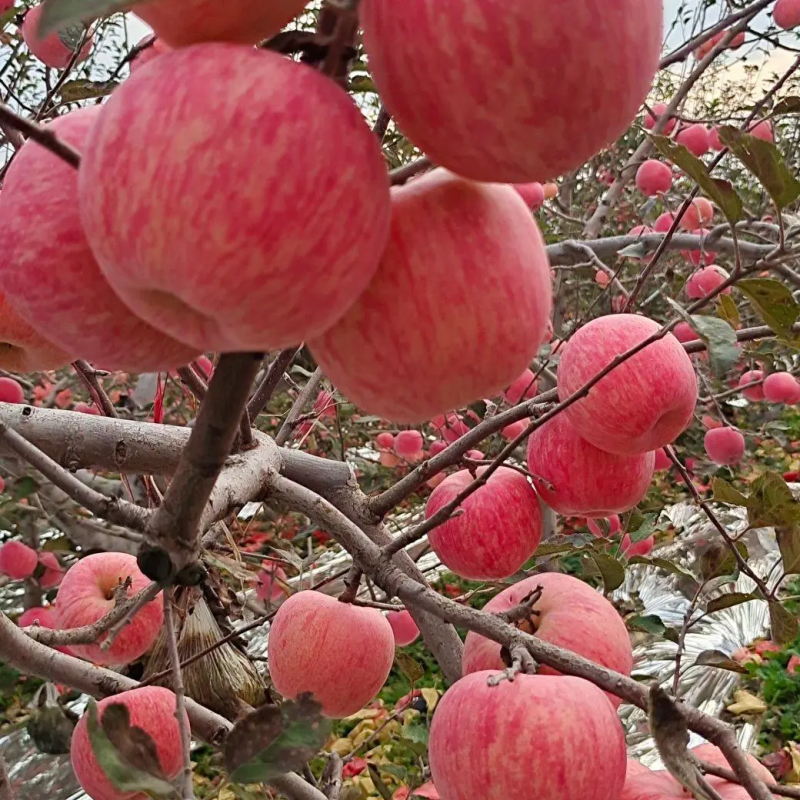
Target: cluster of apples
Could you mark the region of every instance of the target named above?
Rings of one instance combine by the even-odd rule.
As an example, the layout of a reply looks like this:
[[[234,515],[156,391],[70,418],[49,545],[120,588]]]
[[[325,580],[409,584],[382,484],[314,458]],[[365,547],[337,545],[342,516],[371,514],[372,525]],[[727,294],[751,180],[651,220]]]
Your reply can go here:
[[[19,540],[12,540],[7,542],[0,547],[0,573],[14,580],[25,580],[32,577],[36,574],[39,586],[46,590],[52,589],[58,586],[64,574],[64,570],[56,555],[49,551],[37,551]],[[0,492],[3,487],[3,481],[0,477]]]

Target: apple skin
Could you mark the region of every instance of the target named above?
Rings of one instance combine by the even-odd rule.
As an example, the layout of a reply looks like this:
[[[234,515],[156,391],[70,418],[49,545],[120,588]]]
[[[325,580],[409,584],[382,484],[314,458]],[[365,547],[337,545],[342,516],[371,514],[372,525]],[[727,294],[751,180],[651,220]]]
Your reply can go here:
[[[509,185],[473,183],[439,168],[392,191],[392,226],[388,244],[375,278],[342,319],[308,345],[314,357],[334,385],[353,402],[368,412],[399,423],[419,423],[479,399],[495,396],[517,379],[530,363],[546,333],[551,307],[551,281],[547,254],[538,226],[517,192]],[[481,308],[480,316],[463,314],[464,308]]]
[[[715,463],[722,465],[732,465],[738,463],[743,457],[745,453],[745,439],[741,432],[734,428],[725,426],[708,430],[704,437],[704,447],[709,458]]]
[[[155,743],[159,763],[167,779],[175,779],[182,770],[182,744],[180,728],[176,714],[176,695],[164,687],[148,686],[130,690],[98,701],[98,722],[102,721],[106,709],[112,704],[124,704],[128,710],[131,725],[143,729]],[[116,789],[99,765],[92,749],[88,731],[88,719],[85,713],[73,731],[70,752],[72,768],[79,783],[86,793],[94,800],[144,800],[144,794]],[[184,711],[186,726],[190,722]]]
[[[666,452],[664,448],[660,448],[655,451],[655,460],[654,471],[663,471],[670,470],[673,466],[673,464]]]
[[[130,62],[130,73],[133,74],[146,64],[150,62],[160,55],[167,52],[171,49],[160,38],[156,37],[152,34],[148,34],[140,40],[134,47],[140,48],[136,55]]]
[[[532,556],[539,544],[542,534],[542,516],[536,493],[522,473],[507,467],[499,467],[486,482],[459,505],[463,513],[434,528],[428,535],[430,545],[445,566],[461,577],[472,580],[498,579],[512,576]],[[428,519],[474,481],[470,470],[461,470],[447,477],[431,494],[426,505],[425,514]],[[487,468],[483,467],[476,471],[477,476],[483,475]]]
[[[224,4],[215,0],[182,0],[181,4],[170,0],[152,0],[145,3],[136,4],[133,8],[135,14],[150,25],[159,37],[172,47],[180,47],[201,42],[217,41],[255,44],[275,34],[304,9],[309,0],[225,0]]]
[[[503,393],[503,397],[512,405],[516,405],[525,400],[531,399],[536,396],[538,389],[536,379],[534,374],[530,369],[526,369]]]
[[[707,153],[710,148],[709,132],[705,125],[698,123],[687,126],[679,131],[675,137],[676,142],[685,146],[695,157],[700,157]]]
[[[56,555],[52,552],[48,551],[42,551],[38,557],[39,563],[45,567],[44,572],[38,580],[41,587],[47,590],[57,587],[63,578],[64,570]]]
[[[39,25],[43,10],[43,5],[39,4],[31,8],[26,14],[21,29],[24,40],[30,52],[47,66],[56,69],[63,69],[69,65],[74,52],[62,39],[59,32],[54,32],[42,38],[38,35]],[[85,60],[90,55],[93,36],[90,31],[77,58],[77,64]],[[79,22],[75,29],[79,27]],[[72,32],[70,28],[70,37]]]
[[[633,542],[627,533],[622,538],[620,546],[621,552],[628,558],[632,558],[638,556],[644,557],[649,555],[653,550],[655,546],[655,539],[652,535],[640,541]]]
[[[765,399],[763,384],[762,384],[742,390],[741,394],[748,400],[752,402],[758,402]],[[764,374],[762,370],[758,369],[754,370],[750,370],[742,374],[738,382],[738,386],[743,386],[754,381],[763,380]]]
[[[424,444],[424,440],[422,434],[416,430],[405,430],[400,432],[395,436],[394,446],[395,454],[403,458],[414,458],[421,454]]]
[[[768,120],[763,120],[756,123],[749,129],[748,133],[757,138],[770,143],[774,143],[774,130],[770,121]]]
[[[697,398],[697,382],[691,359],[674,336],[667,334],[621,364],[597,383],[587,396],[565,409],[565,413],[579,434],[597,447],[616,454],[625,455],[655,450],[672,442],[691,422]],[[661,328],[657,322],[641,316],[629,314],[615,314],[597,318],[580,328],[563,348],[558,373],[558,391],[561,402],[575,392],[621,354],[647,339]]]
[[[641,165],[637,171],[635,180],[637,188],[646,196],[650,197],[667,192],[671,188],[672,182],[672,171],[668,165],[654,159],[645,160]]]
[[[386,617],[392,629],[394,636],[396,645],[399,647],[407,646],[416,641],[420,634],[419,629],[411,614],[406,610],[395,612],[388,612]]]
[[[132,583],[125,594],[130,597],[148,586],[151,582],[138,568],[136,558],[128,554],[107,552],[89,555],[74,564],[65,574],[59,587],[56,606],[58,627],[64,630],[92,624],[114,608],[114,590],[129,577]],[[105,651],[100,648],[105,635],[95,644],[71,645],[72,650],[80,657],[97,664],[118,666],[133,662],[146,653],[158,636],[163,620],[162,598],[160,592],[156,598],[143,607],[120,632],[109,649]]]
[[[24,391],[22,387],[18,382],[11,378],[5,377],[0,377],[0,402],[5,402],[19,404],[23,404],[25,401]]]
[[[360,15],[371,75],[388,110],[406,136],[437,164],[476,181],[519,183],[548,180],[585,163],[589,158],[626,131],[650,89],[658,63],[662,37],[662,6],[660,0],[619,0],[613,4],[575,0],[506,0],[500,15],[493,0],[405,0],[401,2],[365,0]]]
[[[17,621],[17,625],[21,628],[31,626],[38,622],[41,627],[56,630],[59,628],[57,621],[57,611],[55,606],[48,606],[46,607],[33,607],[28,609],[21,614]],[[68,646],[56,646],[54,649],[65,654],[74,656],[75,654]]]
[[[465,676],[445,692],[434,713],[429,740],[429,755],[432,779],[443,800],[618,800],[625,780],[626,760],[624,736],[615,710],[598,687],[580,678],[517,674],[512,682],[504,680],[496,686],[488,686],[488,679],[499,674],[495,671],[480,671]]]
[[[652,771],[640,763],[629,759],[625,784],[619,800],[686,800],[689,796],[676,779],[665,769]],[[706,775],[705,779],[723,800],[749,800],[750,796],[745,788],[739,785],[715,776]],[[721,767],[730,768],[728,763],[721,751],[713,744],[704,744],[692,749],[691,753],[698,759]],[[774,781],[769,771],[752,756],[748,754],[748,761],[761,779],[770,784]]]
[[[394,659],[395,640],[391,625],[377,609],[351,605],[314,591],[306,590],[292,595],[278,610],[269,632],[268,653],[269,670],[275,689],[285,698],[292,699],[305,692],[311,692],[322,705],[324,716],[342,718],[357,712],[373,699],[387,679]]]
[[[687,281],[685,288],[688,299],[698,299],[703,298],[709,295],[725,282],[730,277],[728,273],[720,267],[714,266],[706,266],[692,274]],[[722,290],[721,294],[731,295],[732,287],[729,286]]]
[[[92,129],[79,172],[80,214],[92,249],[104,274],[125,304],[153,326],[203,351],[265,351],[296,344],[324,331],[346,311],[372,278],[386,242],[390,211],[389,180],[378,142],[346,93],[319,72],[275,53],[232,44],[203,44],[164,53],[115,90]],[[209,91],[223,76],[229,91]],[[263,153],[258,169],[253,169],[253,152]],[[237,134],[217,123],[229,119]]]
[[[62,348],[102,368],[141,372],[167,370],[186,364],[198,355],[197,350],[170,338],[141,320],[122,303],[102,274],[87,242],[78,211],[78,179],[76,170],[31,139],[22,147],[8,171],[0,201],[0,239],[4,244],[0,256],[0,287],[19,315],[39,333]],[[61,116],[46,127],[79,151],[83,151],[92,128],[101,113],[101,106],[92,106]]]
[[[538,182],[523,184],[517,184],[513,187],[520,195],[530,209],[534,211],[538,210],[545,203],[545,193],[544,186]]]
[[[800,0],[777,0],[773,10],[773,17],[777,25],[784,30],[790,29],[800,25]]]
[[[580,437],[562,412],[535,430],[528,439],[527,462],[537,491],[542,500],[557,513],[568,516],[607,517],[630,510],[642,500],[652,480],[655,458],[652,452],[623,456],[601,450]]]
[[[652,105],[652,115],[649,111],[645,115],[643,123],[645,128],[649,130],[655,126],[657,119],[664,115],[667,109],[667,104],[662,102]],[[674,130],[677,123],[676,118],[670,118],[661,134],[667,136]]]
[[[794,376],[787,372],[778,372],[770,374],[766,377],[762,385],[765,399],[771,403],[785,403],[789,405],[794,405],[800,402],[800,384]]]
[[[486,604],[485,610],[492,613],[501,613],[517,606],[533,591],[540,587],[544,592],[533,608],[538,611],[536,637],[545,642],[569,650],[600,665],[630,676],[633,662],[630,638],[624,623],[616,609],[603,595],[581,580],[562,573],[543,573],[523,580],[502,591]],[[466,638],[462,661],[464,674],[487,670],[504,668],[500,645],[474,632],[469,632]],[[540,665],[538,674],[551,676],[561,674],[546,665]],[[607,694],[615,708],[621,701],[615,695]]]
[[[35,571],[38,561],[37,554],[35,550],[22,542],[15,540],[7,542],[0,547],[0,574],[4,574],[13,580],[24,580],[30,577]]]

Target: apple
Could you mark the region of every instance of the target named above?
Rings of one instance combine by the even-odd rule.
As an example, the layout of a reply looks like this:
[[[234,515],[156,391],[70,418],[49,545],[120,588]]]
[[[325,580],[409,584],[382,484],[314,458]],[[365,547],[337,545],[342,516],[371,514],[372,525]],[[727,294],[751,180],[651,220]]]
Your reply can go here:
[[[630,675],[633,662],[630,638],[623,620],[615,608],[603,595],[581,580],[563,573],[542,573],[525,579],[502,591],[486,604],[484,610],[493,613],[502,613],[515,607],[540,586],[543,593],[533,608],[539,613],[520,623],[524,630],[532,632],[543,641],[573,652],[606,668]],[[464,674],[503,668],[500,645],[474,632],[469,632],[466,637],[463,659]],[[540,665],[539,674],[549,676],[561,674],[546,665]],[[614,706],[619,705],[620,700],[612,695],[607,695]]]
[[[701,157],[710,150],[709,132],[705,125],[697,123],[687,126],[678,131],[675,137],[676,142],[686,147],[691,153],[697,157]]]
[[[586,523],[591,534],[596,537],[610,537],[619,532],[621,528],[620,518],[616,513],[608,518],[587,518]]]
[[[286,594],[284,585],[287,579],[287,575],[283,568],[273,562],[268,561],[264,561],[261,568],[257,574],[255,592],[257,597],[261,600],[267,602],[274,602],[284,598]]]
[[[504,391],[503,396],[510,405],[516,405],[524,400],[528,400],[534,398],[538,391],[535,375],[531,370],[526,368],[522,374]]]
[[[800,0],[777,0],[773,10],[773,17],[777,25],[785,31],[800,25]]]
[[[745,439],[741,432],[731,427],[726,426],[712,429],[707,431],[704,437],[704,445],[706,453],[713,462],[722,465],[731,465],[740,461],[745,453]]]
[[[665,769],[652,771],[635,761],[629,760],[624,788],[618,800],[687,800],[688,795],[679,782]],[[706,775],[705,779],[710,787],[724,800],[750,800],[750,794],[740,785],[712,775]],[[730,768],[728,763],[721,751],[713,744],[704,744],[690,750],[695,758],[721,767]],[[774,782],[770,772],[752,756],[748,755],[748,760],[759,777],[770,785]]]
[[[535,430],[528,440],[527,463],[537,491],[542,500],[556,512],[566,516],[607,517],[630,510],[643,499],[651,482],[655,459],[652,452],[626,455],[613,454],[598,448],[579,436],[563,412]]]
[[[54,609],[51,607],[32,607],[25,610],[19,617],[17,621],[18,627],[23,628],[37,624],[44,628],[55,629]]]
[[[47,66],[56,69],[64,69],[70,64],[84,34],[88,29],[80,23],[74,23],[44,37],[40,37],[39,30],[40,21],[43,11],[43,5],[39,4],[30,8],[25,15],[21,28],[23,38],[30,52]],[[77,57],[76,62],[84,61],[90,55],[93,36],[90,30]]]
[[[406,610],[394,612],[388,612],[386,617],[392,629],[396,645],[400,647],[409,645],[416,641],[420,633],[419,629],[410,613]]]
[[[405,430],[400,432],[395,436],[394,447],[395,454],[403,458],[413,460],[419,458],[422,454],[424,443],[423,435],[417,430]]]
[[[155,327],[203,351],[264,351],[294,345],[327,329],[348,309],[373,276],[386,243],[390,210],[388,178],[380,147],[354,103],[336,84],[317,71],[274,52],[230,44],[205,44],[166,52],[119,87],[103,107],[88,141],[79,173],[80,214],[92,250],[113,289],[134,312]],[[253,153],[261,153],[258,170],[253,168]],[[236,120],[232,128],[218,124],[220,119]]]
[[[436,707],[429,736],[429,756],[432,778],[443,800],[618,800],[625,780],[626,754],[623,732],[615,710],[599,688],[581,678],[520,674],[491,687],[487,681],[501,674],[495,671],[480,671],[465,676],[446,692]],[[502,753],[502,765],[497,762]]]
[[[103,717],[110,705],[121,704],[127,708],[131,726],[143,730],[152,739],[163,774],[171,780],[178,776],[183,766],[182,737],[177,715],[175,694],[164,687],[148,686],[127,691],[101,700],[97,705],[98,721],[102,722]],[[99,764],[93,750],[89,736],[87,714],[83,715],[73,731],[70,752],[71,763],[76,778],[86,794],[95,800],[138,800],[143,794],[117,789]],[[188,717],[184,715],[185,725],[189,724]]]
[[[662,6],[660,0],[618,0],[613,4],[564,0],[556,4],[543,0],[506,0],[499,14],[494,0],[406,0],[402,2],[367,0],[361,4],[361,21],[369,68],[382,100],[404,134],[435,163],[476,181],[520,183],[546,180],[584,164],[586,160],[626,131],[648,93],[658,65],[662,35]]]
[[[312,692],[326,716],[336,718],[346,717],[358,711],[374,698],[387,679],[394,659],[395,641],[391,625],[380,611],[372,608],[354,606],[314,591],[306,590],[292,595],[279,609],[271,625],[268,644],[268,658],[270,674],[276,691],[290,700],[302,693]]]
[[[22,542],[16,540],[12,540],[7,542],[0,547],[0,574],[4,574],[13,580],[24,580],[30,577],[34,572],[39,559],[35,550]]]
[[[691,327],[688,323],[682,321],[677,323],[672,332],[672,334],[679,342],[684,343],[694,341],[700,339],[699,335]]]
[[[723,269],[716,266],[708,266],[698,270],[688,278],[685,289],[688,299],[698,299],[706,297],[717,290],[731,276]],[[729,286],[722,291],[721,294],[731,295],[732,287]]]
[[[651,197],[668,192],[672,184],[672,170],[668,165],[654,159],[650,159],[643,162],[637,171],[635,181],[637,188],[646,196]]]
[[[752,125],[748,132],[751,135],[757,138],[770,143],[774,143],[774,130],[772,124],[769,120],[763,120]]]
[[[56,555],[52,552],[48,551],[42,551],[38,557],[38,561],[44,568],[44,572],[38,580],[40,587],[47,590],[57,587],[61,583],[64,574],[64,570]]]
[[[343,318],[308,345],[317,362],[338,389],[364,410],[399,423],[419,422],[499,392],[520,376],[538,350],[546,331],[551,308],[551,282],[545,246],[534,219],[515,190],[507,185],[473,183],[439,168],[393,190],[391,233],[377,275]],[[464,308],[481,308],[480,318],[464,316]]]
[[[164,370],[184,365],[197,356],[197,350],[170,338],[141,320],[124,305],[103,276],[86,240],[78,209],[78,172],[37,143],[30,139],[18,153],[7,174],[0,198],[0,239],[5,243],[0,253],[0,288],[19,315],[41,335],[64,350],[105,368],[119,368],[137,372]],[[93,126],[101,114],[101,106],[91,106],[60,117],[48,125],[48,129],[78,150],[83,151]],[[47,238],[37,234],[47,229]]]
[[[649,452],[672,442],[691,422],[697,398],[697,383],[691,359],[674,336],[666,335],[624,361],[596,384],[588,395],[566,408],[564,412],[577,433],[595,446],[619,455]],[[562,349],[558,372],[558,394],[562,402],[610,364],[613,359],[645,341],[659,330],[660,325],[651,319],[631,314],[614,314],[594,319],[579,329]]]
[[[181,47],[200,42],[217,41],[255,44],[274,35],[305,8],[309,0],[227,0],[223,3],[212,0],[183,0],[178,5],[172,0],[150,0],[133,6],[134,13],[151,26],[158,36],[167,44],[173,47]]]
[[[762,383],[742,390],[741,394],[748,400],[752,402],[757,402],[765,399],[763,384],[764,374],[762,370],[758,369],[748,371],[743,373],[739,380],[738,384],[739,388],[755,381],[762,381]]]
[[[661,233],[667,233],[671,228],[674,223],[675,218],[675,214],[671,212],[665,212],[658,217],[655,222],[653,228],[654,232]]]
[[[152,34],[148,34],[136,43],[135,48],[137,52],[135,56],[129,61],[130,71],[131,75],[138,71],[141,67],[170,50],[169,46],[164,43],[161,39],[156,37]]]
[[[552,182],[548,182],[550,183],[545,183],[543,187],[546,200],[552,199],[558,196],[559,192],[559,188],[557,184]]]
[[[514,574],[532,556],[539,544],[542,534],[541,510],[534,490],[524,475],[509,467],[499,467],[488,479],[486,483],[465,499],[459,507],[463,513],[450,519],[433,529],[428,535],[430,545],[444,565],[457,575],[470,580],[481,580],[505,578]],[[431,494],[426,504],[425,515],[428,519],[458,496],[474,479],[470,470],[462,470],[447,477]],[[481,467],[475,471],[479,478],[489,467]]]
[[[14,379],[7,377],[0,377],[0,402],[23,404],[25,401],[24,391],[21,385]]]
[[[381,432],[376,435],[375,440],[379,449],[386,450],[393,450],[394,447],[395,437],[391,432]],[[432,444],[430,448],[434,448]]]
[[[538,210],[545,203],[545,191],[543,185],[538,182],[524,184],[518,184],[514,185],[515,190],[518,192],[528,207],[534,211]]]
[[[777,372],[769,375],[764,379],[763,387],[764,397],[768,402],[775,403],[784,403],[790,405],[794,405],[800,402],[800,385],[794,376],[786,372]]]
[[[626,557],[631,558],[638,556],[644,557],[648,555],[653,551],[655,544],[655,539],[652,535],[637,542],[633,542],[627,533],[622,538],[620,545],[620,550]]]
[[[680,254],[696,267],[710,266],[717,260],[717,253],[706,251],[702,249],[696,249],[694,250],[682,250]],[[701,229],[691,231],[694,235],[703,236],[706,232]],[[730,286],[722,292],[730,295]],[[725,272],[716,267],[718,273]]]
[[[597,270],[594,275],[594,279],[597,284],[603,287],[607,286],[610,282],[611,279],[608,274],[601,270]]]
[[[407,787],[400,787],[392,794],[392,800],[441,800],[441,796],[436,789],[435,785],[431,782],[427,782],[414,790],[412,794]]]
[[[109,552],[88,555],[73,565],[63,577],[57,595],[57,626],[64,630],[92,624],[104,616],[115,607],[116,588],[129,579],[131,584],[125,593],[128,598],[150,585],[150,580],[139,570],[135,556],[124,553]],[[78,656],[101,665],[124,665],[135,661],[147,652],[158,636],[163,620],[162,598],[160,594],[142,608],[119,633],[110,647],[104,651],[100,646],[108,634],[103,634],[97,643],[70,646]]]
[[[657,120],[664,115],[667,110],[667,104],[662,102],[652,105],[652,113],[649,110],[645,115],[643,123],[645,128],[649,130],[655,126]],[[675,118],[670,118],[661,134],[669,137],[678,122]]]
[[[430,422],[431,426],[435,428],[438,434],[442,436],[446,443],[450,444],[456,441],[470,430],[460,414],[452,412],[445,414],[440,414],[433,417]]]
[[[719,131],[717,127],[711,127],[709,130],[709,145],[710,149],[717,151],[723,150],[725,146],[722,142],[719,135]]]

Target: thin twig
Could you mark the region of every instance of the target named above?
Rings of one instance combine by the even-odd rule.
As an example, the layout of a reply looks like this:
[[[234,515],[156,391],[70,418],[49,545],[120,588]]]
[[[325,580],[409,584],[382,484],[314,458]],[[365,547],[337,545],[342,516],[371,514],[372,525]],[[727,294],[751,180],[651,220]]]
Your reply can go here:
[[[114,625],[110,627],[108,635],[101,645],[101,650],[107,651],[113,644],[117,637],[122,631],[146,605],[157,597],[160,587],[157,583],[153,582],[132,599],[133,601],[124,614]]]
[[[313,395],[317,390],[323,377],[322,370],[318,367],[309,379],[295,400],[275,439],[277,445],[282,446],[288,441],[294,429],[295,424]]]
[[[116,418],[118,414],[111,401],[98,379],[98,371],[93,368],[88,362],[82,359],[79,359],[72,363],[74,368],[83,382],[84,382],[93,398],[95,403],[102,411],[105,416]]]
[[[79,153],[75,149],[60,139],[49,129],[19,115],[6,105],[0,102],[0,121],[21,133],[28,138],[33,140],[76,169],[79,167],[81,158]]]
[[[248,412],[251,420],[255,420],[271,399],[284,374],[297,354],[303,347],[288,348],[280,352],[271,364],[248,404]]]

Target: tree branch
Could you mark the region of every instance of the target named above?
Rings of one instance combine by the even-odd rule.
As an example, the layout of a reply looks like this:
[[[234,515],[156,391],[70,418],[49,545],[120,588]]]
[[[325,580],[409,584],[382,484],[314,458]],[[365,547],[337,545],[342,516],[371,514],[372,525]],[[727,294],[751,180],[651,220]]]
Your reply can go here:
[[[52,131],[41,125],[17,114],[5,104],[0,103],[0,122],[18,131],[28,138],[35,141],[74,168],[78,168],[80,164],[80,154],[68,144],[58,138]]]
[[[248,411],[250,419],[254,421],[270,401],[284,374],[303,346],[286,349],[280,352],[271,364],[248,404]]]

